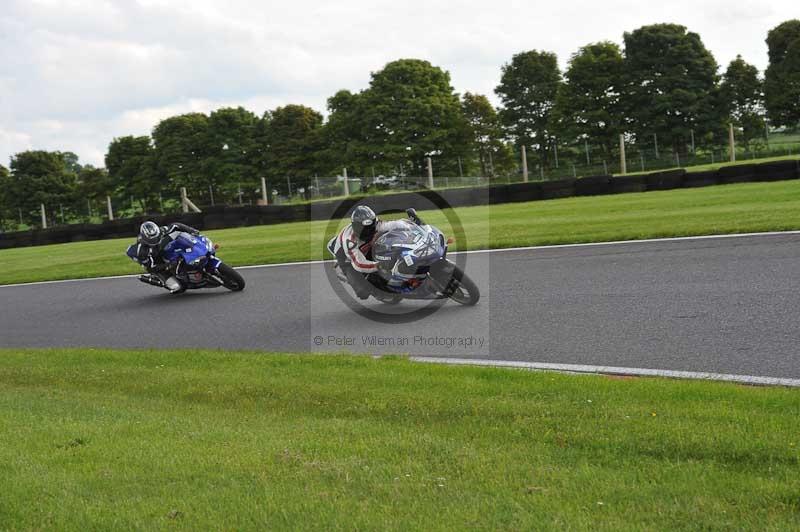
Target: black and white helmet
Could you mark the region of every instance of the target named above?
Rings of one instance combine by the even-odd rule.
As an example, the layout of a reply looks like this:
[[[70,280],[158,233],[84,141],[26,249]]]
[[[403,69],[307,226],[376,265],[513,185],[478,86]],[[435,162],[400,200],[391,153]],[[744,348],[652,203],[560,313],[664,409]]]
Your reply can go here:
[[[141,224],[139,234],[142,243],[152,246],[157,245],[161,238],[161,229],[154,221],[147,221]]]
[[[367,242],[372,239],[376,231],[377,221],[377,217],[374,211],[369,206],[360,205],[355,208],[351,216],[351,226],[354,234],[361,240]]]

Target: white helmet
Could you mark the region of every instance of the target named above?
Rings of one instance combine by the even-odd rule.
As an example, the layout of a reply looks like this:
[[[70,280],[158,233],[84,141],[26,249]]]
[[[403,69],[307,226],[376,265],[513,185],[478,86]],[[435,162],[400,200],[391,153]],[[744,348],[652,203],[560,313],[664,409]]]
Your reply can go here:
[[[161,238],[161,229],[154,221],[147,221],[141,224],[139,233],[142,243],[152,246],[157,245]]]

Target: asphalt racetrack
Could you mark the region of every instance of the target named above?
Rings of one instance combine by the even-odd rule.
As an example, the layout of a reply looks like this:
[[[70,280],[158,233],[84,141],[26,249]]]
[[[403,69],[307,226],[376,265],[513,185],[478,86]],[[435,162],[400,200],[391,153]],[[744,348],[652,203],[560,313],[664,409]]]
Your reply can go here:
[[[324,271],[331,263],[248,268],[240,270],[249,284],[243,293],[231,293],[223,289],[195,291],[175,296],[131,278],[106,279],[0,287],[0,346],[9,347],[215,348],[296,352],[316,351],[409,354],[424,356],[644,368],[800,379],[799,333],[800,317],[800,234],[741,237],[689,239],[474,253],[459,256],[482,290],[482,302],[470,309],[450,302],[423,319],[400,324],[372,320],[353,313],[335,294]],[[425,302],[404,302],[394,308],[372,301],[367,306],[383,311],[406,313],[424,306]]]

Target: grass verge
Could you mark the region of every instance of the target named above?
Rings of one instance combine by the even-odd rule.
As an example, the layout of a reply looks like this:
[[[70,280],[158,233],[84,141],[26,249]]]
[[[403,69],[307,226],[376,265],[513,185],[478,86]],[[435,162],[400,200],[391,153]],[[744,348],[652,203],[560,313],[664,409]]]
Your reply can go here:
[[[577,198],[455,209],[464,229],[467,249],[478,249],[682,236],[800,229],[800,181],[785,181],[773,183],[751,183],[702,188]],[[123,253],[134,238],[129,239],[97,241],[0,250],[0,284],[127,274],[141,271]],[[209,237],[221,244],[220,257],[235,266],[309,260],[323,258],[322,247],[327,235],[328,222],[304,222],[298,223],[208,231]],[[447,231],[448,225],[442,212],[425,212],[422,217]]]
[[[183,529],[536,529],[795,529],[800,526],[800,438],[797,431],[800,396],[792,389],[746,387],[722,383],[575,376],[496,369],[415,364],[404,359],[306,355],[274,355],[201,351],[0,350],[0,521],[6,529],[136,529],[173,527]]]

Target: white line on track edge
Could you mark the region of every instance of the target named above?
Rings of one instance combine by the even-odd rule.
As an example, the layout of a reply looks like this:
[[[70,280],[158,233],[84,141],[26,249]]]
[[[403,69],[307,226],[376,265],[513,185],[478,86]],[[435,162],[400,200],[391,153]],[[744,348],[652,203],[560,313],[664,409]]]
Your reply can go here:
[[[546,363],[494,360],[414,356],[408,358],[414,362],[456,365],[519,369],[537,371],[551,371],[565,373],[598,374],[605,375],[651,377],[732,382],[751,385],[761,385],[795,387],[800,387],[800,379],[700,372],[604,366]]]
[[[538,250],[605,246],[616,245],[687,241],[767,236],[800,235],[800,230],[787,231],[714,235],[708,235],[631,240],[550,245],[507,248],[501,248],[455,252],[450,254],[478,254]],[[69,279],[0,285],[0,289],[4,288],[75,282],[121,279],[136,277],[140,274]],[[243,266],[237,266],[236,270],[297,266],[320,264],[332,262],[332,260],[316,260],[314,261],[291,262]]]

